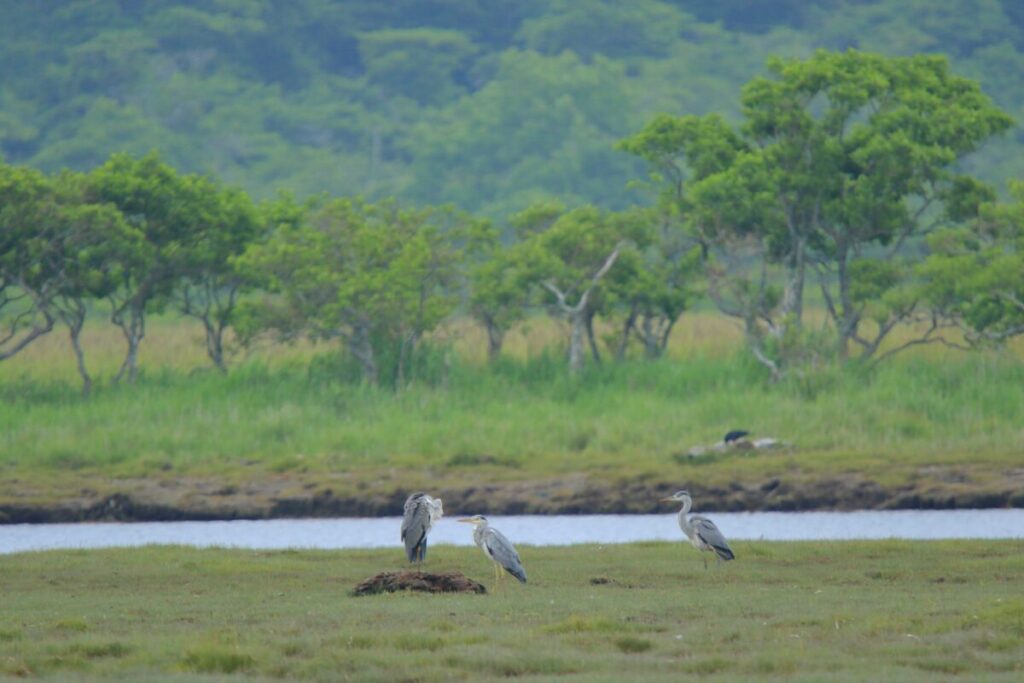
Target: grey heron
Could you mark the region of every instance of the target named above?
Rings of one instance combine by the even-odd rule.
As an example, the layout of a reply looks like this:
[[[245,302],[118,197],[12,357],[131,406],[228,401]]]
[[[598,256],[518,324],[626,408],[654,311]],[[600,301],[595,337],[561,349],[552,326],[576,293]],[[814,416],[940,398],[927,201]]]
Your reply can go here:
[[[680,527],[689,539],[692,545],[700,551],[710,551],[715,553],[719,560],[729,561],[735,557],[726,540],[715,524],[710,520],[700,515],[687,516],[692,506],[692,498],[686,490],[680,490],[670,497],[661,500],[682,503],[682,508],[678,514],[678,522]],[[704,564],[707,569],[707,561],[705,557]]]
[[[461,522],[474,524],[473,537],[475,543],[494,564],[496,582],[500,582],[503,569],[523,583],[527,583],[527,577],[516,550],[510,541],[498,530],[489,526],[487,518],[481,514],[457,520]]]
[[[404,513],[401,528],[401,539],[404,543],[407,556],[410,562],[421,562],[425,560],[427,545],[427,535],[433,524],[443,516],[442,499],[436,499],[422,492],[417,492],[410,495],[404,505]]]

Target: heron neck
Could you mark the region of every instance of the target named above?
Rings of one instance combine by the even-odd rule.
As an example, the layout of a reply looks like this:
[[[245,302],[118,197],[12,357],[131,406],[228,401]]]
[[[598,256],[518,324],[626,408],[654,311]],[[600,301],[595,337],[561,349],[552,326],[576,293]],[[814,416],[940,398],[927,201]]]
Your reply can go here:
[[[691,508],[692,504],[692,500],[689,498],[685,498],[683,501],[683,505],[681,510],[680,515],[684,517],[688,514]]]

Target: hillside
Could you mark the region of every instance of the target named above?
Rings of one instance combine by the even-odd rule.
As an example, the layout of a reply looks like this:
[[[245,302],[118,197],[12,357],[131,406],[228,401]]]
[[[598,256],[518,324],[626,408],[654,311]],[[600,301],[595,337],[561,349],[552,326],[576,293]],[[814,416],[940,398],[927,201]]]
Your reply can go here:
[[[466,209],[498,217],[545,196],[619,209],[641,198],[627,184],[644,173],[638,161],[612,147],[657,112],[704,114],[715,110],[736,119],[740,86],[763,70],[767,55],[804,56],[817,47],[872,50],[890,54],[945,52],[958,73],[977,79],[1001,107],[1020,121],[1024,120],[1024,8],[1015,0],[763,2],[753,11],[736,0],[711,4],[693,0],[640,0],[626,5],[608,0],[541,1],[431,0],[259,3],[241,0],[111,3],[42,1],[0,4],[0,153],[7,161],[47,169],[96,167],[115,151],[142,153],[154,148],[181,170],[213,173],[262,197],[287,189],[301,196],[326,191],[336,195],[394,196],[422,203],[453,202]],[[1019,127],[972,159],[970,171],[1001,186],[1006,178],[1018,176],[1024,134]]]

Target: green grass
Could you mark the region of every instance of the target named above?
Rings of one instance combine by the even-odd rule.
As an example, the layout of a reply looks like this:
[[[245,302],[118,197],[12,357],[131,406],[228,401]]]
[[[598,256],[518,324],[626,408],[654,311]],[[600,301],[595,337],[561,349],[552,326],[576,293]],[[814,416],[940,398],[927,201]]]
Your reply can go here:
[[[331,484],[338,494],[385,488],[473,485],[482,481],[558,480],[581,475],[611,482],[631,478],[705,482],[714,486],[784,476],[791,479],[855,473],[890,487],[933,476],[932,468],[959,467],[975,482],[998,480],[1019,464],[1020,444],[1024,442],[1024,367],[1016,353],[961,355],[931,352],[896,359],[872,373],[831,368],[778,385],[769,384],[759,366],[729,343],[695,342],[704,326],[721,335],[720,321],[695,316],[679,338],[694,345],[654,364],[638,360],[589,368],[581,379],[571,380],[558,353],[535,351],[550,328],[512,338],[509,356],[490,368],[461,353],[464,336],[446,375],[438,356],[429,358],[420,380],[401,390],[371,389],[349,381],[352,366],[329,352],[305,347],[269,349],[237,364],[228,375],[188,370],[197,360],[191,332],[172,322],[154,323],[155,344],[143,377],[135,386],[102,386],[90,400],[79,397],[69,377],[50,375],[59,364],[57,347],[44,347],[0,365],[0,501],[47,502],[105,486],[118,478],[218,479],[234,485],[277,477],[307,482],[344,474]],[[726,430],[739,427],[794,443],[793,451],[754,457],[722,457],[691,464],[682,456],[692,446],[717,441]],[[111,338],[99,366],[117,359]]]
[[[1024,603],[1018,587],[1024,572],[1024,543],[1017,541],[734,543],[738,560],[706,571],[696,551],[682,543],[519,548],[532,582],[524,586],[513,582],[487,595],[390,595],[355,598],[348,593],[359,579],[401,565],[401,550],[255,552],[157,547],[127,550],[45,552],[0,556],[0,679],[61,680],[293,680],[426,681],[523,679],[582,681],[654,680],[905,681],[962,680],[1017,681],[1024,671]],[[432,551],[429,570],[457,569],[490,584],[490,567],[476,549],[439,546]]]

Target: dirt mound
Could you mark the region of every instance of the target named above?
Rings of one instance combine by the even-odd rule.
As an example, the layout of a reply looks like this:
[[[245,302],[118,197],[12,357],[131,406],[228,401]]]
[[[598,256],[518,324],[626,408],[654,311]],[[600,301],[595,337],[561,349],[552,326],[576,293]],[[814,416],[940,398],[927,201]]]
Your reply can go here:
[[[361,596],[405,590],[433,593],[450,592],[487,593],[486,588],[481,584],[468,578],[460,572],[429,573],[417,570],[407,570],[394,572],[384,572],[364,580],[355,586],[352,595]]]

